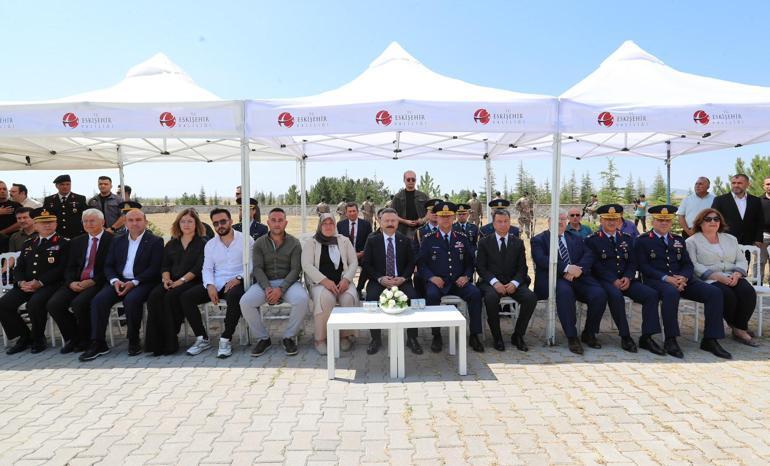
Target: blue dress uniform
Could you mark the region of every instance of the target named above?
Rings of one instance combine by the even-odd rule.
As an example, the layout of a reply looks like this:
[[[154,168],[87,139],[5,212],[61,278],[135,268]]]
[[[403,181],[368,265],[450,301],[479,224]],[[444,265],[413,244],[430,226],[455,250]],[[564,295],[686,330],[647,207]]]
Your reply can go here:
[[[87,201],[85,196],[70,192],[63,198],[57,193],[51,195],[46,197],[43,202],[43,206],[47,211],[57,217],[57,232],[62,236],[69,239],[84,233],[81,217],[84,210],[88,209]],[[66,182],[71,182],[71,177],[68,175],[60,175],[54,181],[55,184]]]
[[[32,343],[34,353],[42,351],[46,346],[44,333],[47,321],[46,303],[59,287],[63,279],[69,245],[68,239],[56,232],[48,238],[41,238],[35,236],[24,243],[14,270],[15,285],[0,298],[0,321],[9,339],[20,337],[16,344],[7,353],[12,354],[25,350]],[[56,217],[43,208],[34,210],[35,222],[56,222]],[[20,282],[28,282],[38,280],[43,286],[32,292],[23,291],[20,287]],[[31,323],[31,333],[17,310],[22,303],[27,303],[26,309]]]
[[[637,267],[633,251],[633,238],[628,234],[616,230],[613,235],[609,235],[602,228],[596,233],[588,236],[583,243],[591,250],[594,259],[592,273],[607,294],[608,303],[612,317],[615,322],[621,337],[631,337],[625,311],[624,295],[642,305],[643,322],[652,321],[657,321],[658,296],[656,291],[646,286],[636,279]],[[602,219],[622,219],[622,206],[614,204],[599,207],[597,212]],[[624,292],[614,285],[615,281],[624,277],[630,279],[630,285]]]
[[[268,233],[268,227],[259,221],[258,204],[257,200],[249,197],[250,213],[253,208],[255,211],[255,218],[251,221],[249,229],[249,235],[255,240]],[[240,231],[242,232],[242,221],[233,225],[233,230]],[[236,202],[240,207],[241,204],[241,199],[237,199]]]
[[[661,235],[652,230],[637,237],[634,248],[639,270],[644,280],[644,284],[656,290],[661,301],[661,310],[664,330],[666,339],[674,338],[680,335],[678,323],[678,309],[680,297],[705,304],[705,322],[704,339],[716,339],[724,337],[723,316],[723,298],[718,288],[693,278],[694,268],[686,249],[685,242],[681,236],[669,234]],[[647,210],[655,218],[662,216],[673,218],[677,208],[673,206],[654,206]],[[642,333],[647,336],[661,332],[660,323],[657,319],[644,319]],[[680,292],[675,287],[663,279],[673,275],[680,275],[686,277],[688,281],[684,290]]]
[[[466,235],[471,242],[475,247],[478,243],[479,235],[479,228],[475,224],[468,222],[466,217],[466,222],[462,223],[458,221],[453,224],[453,229]],[[469,213],[471,208],[469,204],[457,204],[457,214],[465,213]]]
[[[463,299],[467,303],[469,314],[469,326],[471,335],[477,335],[482,333],[481,308],[481,291],[471,282],[475,267],[474,249],[466,235],[451,230],[447,233],[439,231],[423,239],[421,245],[418,260],[419,267],[418,274],[423,280],[425,284],[425,297],[427,305],[439,305],[442,297],[449,294],[455,295]],[[444,286],[439,288],[429,280],[435,276],[440,277],[444,282]],[[457,286],[455,281],[462,276],[468,277],[468,283],[463,287]],[[454,205],[450,203],[442,203],[435,207],[439,209],[446,206],[454,216]],[[434,329],[434,335],[440,329]]]
[[[487,204],[493,209],[507,209],[510,205],[510,201],[503,199],[494,199]],[[479,238],[494,234],[494,225],[490,222],[482,226],[479,230]],[[520,231],[518,227],[511,225],[509,229],[509,234],[511,234],[517,238],[520,238]]]

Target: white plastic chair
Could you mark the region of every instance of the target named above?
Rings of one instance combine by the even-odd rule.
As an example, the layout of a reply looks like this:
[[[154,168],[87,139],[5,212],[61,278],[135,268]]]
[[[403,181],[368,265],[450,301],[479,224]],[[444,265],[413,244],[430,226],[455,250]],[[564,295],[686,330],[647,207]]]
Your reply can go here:
[[[108,320],[108,326],[110,342],[110,346],[114,348],[114,337],[113,326],[117,324],[119,333],[123,334],[123,332],[120,323],[127,323],[126,313],[120,314],[119,310],[124,308],[122,301],[112,306]],[[143,311],[141,324],[142,328],[146,328],[146,316],[147,314],[146,303],[143,307]]]
[[[214,320],[220,320],[224,323],[227,310],[227,305],[224,300],[220,300],[216,305],[210,302],[199,305],[199,309],[203,312],[206,324],[206,330],[210,335],[211,321]],[[241,317],[236,328],[236,332],[240,334],[240,345],[250,344],[250,336],[248,326]]]
[[[15,268],[15,262],[18,258],[20,256],[20,252],[10,252],[6,253],[0,254],[0,289],[3,292],[13,288],[13,283],[12,279],[11,274],[13,267],[8,267],[9,259],[13,258]]]
[[[458,296],[454,295],[446,295],[441,298],[440,305],[454,305],[459,311],[465,315],[467,320],[469,317],[467,303],[463,299]],[[485,334],[483,322],[482,323],[482,340],[485,339]],[[470,334],[470,328],[468,325],[467,330],[468,334]]]
[[[757,328],[756,337],[762,337],[763,317],[764,310],[770,308],[770,287],[764,286],[760,283],[761,271],[760,251],[757,246],[749,245],[740,245],[738,249],[742,252],[749,251],[751,255],[751,262],[753,270],[753,274],[749,274],[746,279],[755,289],[757,296],[755,311],[757,315]],[[768,251],[770,254],[770,246],[768,246]]]

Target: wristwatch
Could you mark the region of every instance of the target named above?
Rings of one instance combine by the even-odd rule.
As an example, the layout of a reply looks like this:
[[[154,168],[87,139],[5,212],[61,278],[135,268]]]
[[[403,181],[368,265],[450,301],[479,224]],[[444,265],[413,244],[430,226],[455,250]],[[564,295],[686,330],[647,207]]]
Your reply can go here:
[[[187,280],[183,277],[180,277],[179,279],[182,283],[186,283]]]
[[[241,275],[237,275],[235,278],[240,281],[243,281],[243,277]]]

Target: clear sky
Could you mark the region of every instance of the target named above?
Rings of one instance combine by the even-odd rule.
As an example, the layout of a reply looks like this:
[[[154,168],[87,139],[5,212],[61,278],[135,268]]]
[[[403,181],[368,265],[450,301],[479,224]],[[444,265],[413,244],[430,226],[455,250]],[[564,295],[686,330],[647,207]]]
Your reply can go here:
[[[487,2],[431,1],[294,1],[290,2],[166,1],[115,2],[0,1],[0,101],[56,98],[110,86],[120,81],[130,67],[161,51],[186,70],[199,85],[227,99],[307,96],[337,87],[355,78],[393,40],[434,71],[473,83],[517,91],[558,95],[595,69],[622,41],[630,39],[671,66],[682,71],[751,84],[770,86],[769,36],[770,2],[680,1],[609,2],[605,1]],[[237,163],[219,165],[140,165],[126,168],[127,182],[140,197],[198,191],[203,184],[208,192],[230,195],[239,181]],[[400,187],[400,174],[404,169],[430,170],[444,190],[482,186],[482,163],[453,163],[450,167],[435,161],[378,163],[375,174],[393,188]],[[731,172],[736,157],[750,158],[756,153],[768,154],[768,144],[678,158],[672,165],[672,187],[687,189],[698,175],[714,176]],[[295,181],[296,166],[286,163],[252,164],[252,185],[258,189],[280,193]],[[308,164],[308,182],[324,175],[374,176],[371,163]],[[40,196],[45,187],[50,193],[55,172],[1,172],[1,180],[27,183],[33,196]],[[649,181],[664,164],[640,158],[616,158],[624,180],[629,171]],[[105,173],[117,178],[117,170],[73,171],[74,191],[89,195],[95,190],[97,174]],[[598,171],[606,166],[606,159],[564,162],[563,173],[589,171],[598,182]],[[540,181],[550,176],[550,160],[525,160],[525,168]],[[494,163],[499,183],[507,175],[511,184],[518,162]]]

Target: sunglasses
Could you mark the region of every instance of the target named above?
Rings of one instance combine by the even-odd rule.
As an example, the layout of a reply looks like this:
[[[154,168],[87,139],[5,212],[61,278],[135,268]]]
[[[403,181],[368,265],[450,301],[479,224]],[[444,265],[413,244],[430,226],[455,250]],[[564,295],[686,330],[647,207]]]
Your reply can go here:
[[[579,217],[582,215],[580,214],[571,214],[568,216],[573,217]]]
[[[229,221],[227,218],[226,220],[214,221],[211,223],[216,227],[222,225],[222,226],[226,225]]]
[[[703,218],[703,221],[706,222],[710,223],[711,222],[720,222],[721,220],[719,217],[715,216],[707,216]]]
[[[406,178],[405,181],[410,182],[416,182],[416,178]]]

